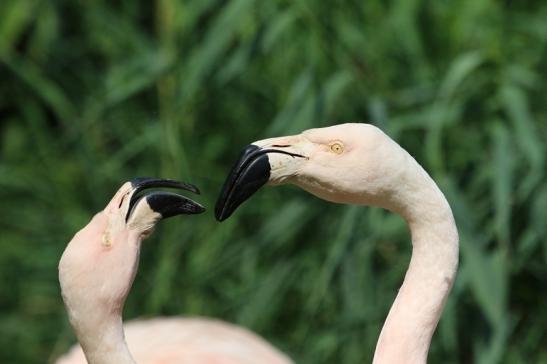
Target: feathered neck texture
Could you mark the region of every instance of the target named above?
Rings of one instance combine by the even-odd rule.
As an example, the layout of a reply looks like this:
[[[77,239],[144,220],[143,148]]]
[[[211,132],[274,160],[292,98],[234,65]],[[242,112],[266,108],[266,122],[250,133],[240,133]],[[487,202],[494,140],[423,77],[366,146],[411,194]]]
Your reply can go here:
[[[390,208],[403,216],[409,226],[413,246],[411,260],[403,283],[387,317],[378,341],[373,364],[403,363],[410,364],[426,363],[431,339],[439,320],[446,300],[453,284],[458,264],[459,239],[457,230],[451,209],[445,197],[435,183],[417,162],[409,154],[401,175],[401,184]]]

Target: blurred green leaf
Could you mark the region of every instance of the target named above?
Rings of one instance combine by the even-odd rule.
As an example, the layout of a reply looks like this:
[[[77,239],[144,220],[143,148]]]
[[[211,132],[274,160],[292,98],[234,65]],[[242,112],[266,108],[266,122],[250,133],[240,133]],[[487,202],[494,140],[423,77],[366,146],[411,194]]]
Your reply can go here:
[[[544,172],[545,150],[542,143],[537,138],[537,132],[528,107],[525,94],[520,89],[510,86],[501,87],[500,96],[503,106],[506,111],[513,126],[515,139],[523,153],[529,165],[530,171],[520,184],[519,189],[519,198],[525,198],[540,180]]]
[[[510,241],[510,224],[512,199],[511,194],[513,182],[513,172],[514,164],[512,147],[509,138],[509,133],[502,125],[495,125],[492,134],[494,147],[493,156],[493,169],[492,182],[496,214],[495,219],[495,226],[498,238],[503,245],[501,249],[506,249]]]
[[[378,335],[407,268],[411,252],[410,235],[403,218],[377,208],[339,206],[320,200],[294,187],[264,188],[222,225],[214,221],[213,211],[217,192],[242,147],[255,140],[342,122],[372,121],[401,144],[435,179],[453,208],[461,238],[460,269],[427,360],[445,363],[544,363],[547,359],[545,278],[547,274],[547,203],[545,145],[547,138],[546,86],[547,5],[542,2],[501,2],[466,0],[456,2],[374,1],[331,4],[315,0],[296,1],[206,0],[140,2],[3,0],[0,5],[0,363],[51,363],[75,341],[59,293],[56,265],[67,242],[106,202],[123,182],[140,175],[178,178],[198,185],[203,193],[194,197],[208,208],[205,214],[164,221],[143,247],[140,268],[124,312],[127,317],[186,314],[208,316],[246,324],[302,363],[371,363]]]
[[[33,19],[35,15],[34,9],[35,9],[39,2],[34,0],[5,0],[0,5],[0,14],[2,14],[2,20],[0,23],[0,60],[14,48],[17,41],[28,25]]]

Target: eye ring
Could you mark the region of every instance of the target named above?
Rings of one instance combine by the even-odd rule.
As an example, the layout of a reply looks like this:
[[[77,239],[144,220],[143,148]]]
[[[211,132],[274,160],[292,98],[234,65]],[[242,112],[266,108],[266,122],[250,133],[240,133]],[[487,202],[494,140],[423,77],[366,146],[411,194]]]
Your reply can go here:
[[[336,154],[342,154],[344,150],[344,149],[343,145],[339,142],[335,142],[330,145],[330,150]]]

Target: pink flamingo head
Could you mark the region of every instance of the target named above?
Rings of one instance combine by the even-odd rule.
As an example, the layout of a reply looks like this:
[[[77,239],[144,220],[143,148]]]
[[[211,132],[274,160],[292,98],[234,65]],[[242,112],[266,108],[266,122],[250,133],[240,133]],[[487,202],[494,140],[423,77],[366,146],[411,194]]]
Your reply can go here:
[[[196,202],[177,194],[165,192],[142,192],[151,187],[168,187],[188,190],[199,194],[197,188],[191,185],[169,180],[150,178],[138,178],[122,185],[102,212],[97,213],[85,227],[77,232],[64,251],[59,264],[59,279],[63,297],[71,322],[81,342],[85,345],[84,333],[110,329],[105,326],[120,321],[124,302],[130,289],[137,270],[141,241],[149,235],[158,221],[164,218],[181,214],[194,214],[203,212],[204,208]]]
[[[275,185],[287,183],[294,184],[321,198],[332,202],[382,206],[394,210],[399,210],[402,203],[398,197],[400,192],[404,167],[410,159],[407,153],[396,143],[375,126],[368,124],[348,123],[333,126],[306,130],[300,134],[260,140],[246,147],[225,183],[215,211],[218,220],[225,220],[243,202],[266,183]]]
[[[376,349],[374,363],[425,363],[431,339],[454,280],[458,264],[458,233],[450,206],[439,188],[423,168],[401,147],[376,127],[366,124],[355,123],[308,130],[296,135],[273,138],[255,142],[246,147],[227,178],[215,208],[216,218],[221,221],[229,217],[239,205],[248,199],[264,184],[294,184],[325,200],[338,203],[379,206],[399,213],[408,223],[412,239],[413,251],[408,271],[383,328]]]

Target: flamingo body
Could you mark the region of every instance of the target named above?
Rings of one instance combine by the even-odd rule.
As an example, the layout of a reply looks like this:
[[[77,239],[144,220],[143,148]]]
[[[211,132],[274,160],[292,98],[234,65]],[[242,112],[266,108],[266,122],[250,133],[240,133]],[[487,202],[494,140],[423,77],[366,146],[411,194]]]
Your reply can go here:
[[[247,329],[218,320],[203,318],[163,317],[150,319],[130,321],[124,324],[125,336],[129,350],[137,363],[144,364],[256,364],[258,359],[260,363],[269,364],[287,364],[292,363],[287,357],[261,338]],[[55,364],[87,364],[86,359],[80,345],[75,345],[70,351],[59,359]]]

